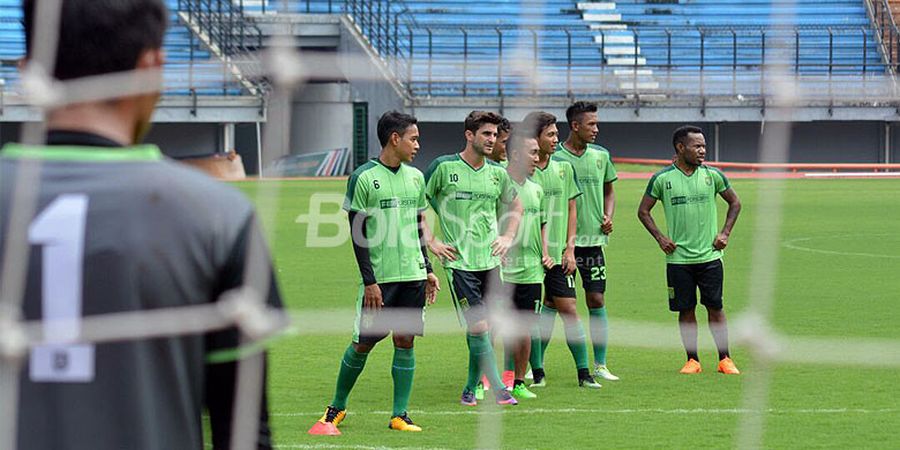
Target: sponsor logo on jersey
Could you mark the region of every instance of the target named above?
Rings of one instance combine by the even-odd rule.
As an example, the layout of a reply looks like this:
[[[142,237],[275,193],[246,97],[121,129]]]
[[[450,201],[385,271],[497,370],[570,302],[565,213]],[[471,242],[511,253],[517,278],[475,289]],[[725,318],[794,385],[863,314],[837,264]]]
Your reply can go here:
[[[671,198],[671,204],[674,205],[704,203],[708,201],[708,195],[693,195],[691,196],[676,196]]]
[[[496,199],[496,195],[490,193],[478,192],[460,191],[455,192],[455,200],[492,200]]]
[[[417,199],[412,197],[408,197],[402,198],[393,197],[391,198],[380,199],[380,209],[402,208],[406,208],[415,207],[417,204]]]

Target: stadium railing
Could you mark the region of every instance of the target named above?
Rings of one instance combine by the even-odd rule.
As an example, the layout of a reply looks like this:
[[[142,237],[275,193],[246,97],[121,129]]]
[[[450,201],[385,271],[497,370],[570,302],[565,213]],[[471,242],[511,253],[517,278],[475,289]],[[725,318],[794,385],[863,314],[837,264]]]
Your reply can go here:
[[[767,27],[732,27],[726,28],[694,27],[630,30],[635,52],[622,58],[628,61],[615,65],[606,64],[601,57],[606,38],[602,29],[600,43],[576,39],[576,33],[567,28],[524,29],[517,27],[431,27],[410,30],[411,43],[408,58],[412,62],[411,89],[415,95],[436,96],[569,95],[590,80],[592,90],[615,94],[632,93],[637,90],[704,95],[724,95],[765,96],[765,72],[776,66],[785,67],[797,78],[829,80],[830,85],[818,86],[826,90],[841,82],[839,75],[850,75],[847,81],[858,82],[881,74],[886,70],[880,54],[869,45],[872,31],[859,27]],[[527,82],[521,67],[556,82],[540,85]],[[648,43],[657,50],[652,56],[645,53]],[[636,51],[641,45],[646,47],[643,55]],[[406,36],[393,37],[402,41]]]
[[[866,0],[866,5],[872,21],[875,25],[876,34],[882,47],[882,51],[892,71],[896,72],[900,66],[900,32],[893,16],[891,7],[888,0]]]
[[[230,71],[238,78],[249,92],[262,97],[269,89],[267,80],[262,74],[262,65],[257,52],[263,48],[263,34],[252,18],[245,16],[242,9],[229,0],[177,0],[177,9],[187,23],[195,28],[192,34],[200,34],[207,40],[206,44],[223,61],[222,68],[224,77]],[[223,86],[223,95],[228,95],[228,91]]]

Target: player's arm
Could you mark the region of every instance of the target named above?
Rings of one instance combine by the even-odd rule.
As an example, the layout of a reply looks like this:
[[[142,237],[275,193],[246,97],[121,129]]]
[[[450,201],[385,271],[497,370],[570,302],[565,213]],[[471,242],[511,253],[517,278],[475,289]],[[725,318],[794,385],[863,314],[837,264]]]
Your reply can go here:
[[[542,263],[545,268],[549,269],[553,267],[554,263],[552,259],[549,255],[549,246],[546,226],[546,222],[541,224],[541,230],[542,256]]]
[[[561,264],[562,269],[566,275],[570,275],[574,273],[576,269],[576,263],[574,253],[577,225],[577,205],[576,198],[574,197],[568,201],[568,211],[569,213],[567,227],[567,233],[566,246],[563,252]]]
[[[420,228],[424,241],[429,251],[443,261],[455,261],[458,253],[457,249],[451,245],[445,243],[441,240],[435,237],[423,214],[421,215],[422,225]]]
[[[209,413],[212,443],[214,449],[230,449],[233,430],[233,417],[235,413],[237,378],[237,360],[243,356],[241,334],[237,326],[205,335],[206,358],[204,392],[204,403]],[[219,285],[214,292],[220,298],[225,292],[240,290],[250,284],[262,284],[251,290],[263,293],[267,307],[281,309],[282,303],[270,257],[263,238],[255,219],[252,215],[242,227],[219,274]],[[262,358],[263,379],[258,392],[260,409],[257,419],[258,426],[254,446],[259,449],[269,449],[273,447],[268,420],[268,410],[266,392],[266,352],[261,352],[246,358]]]
[[[429,305],[435,302],[437,293],[440,289],[439,279],[433,274],[433,269],[426,250],[427,245],[426,243],[425,232],[427,228],[424,211],[420,211],[418,214],[418,235],[420,243],[420,249],[422,253],[427,274],[426,285],[426,299]]]
[[[674,252],[676,248],[676,244],[659,230],[651,214],[651,210],[657,202],[657,199],[649,195],[645,194],[642,199],[638,209],[638,218],[647,230],[654,238],[658,243],[660,247],[666,254],[670,254]]]
[[[734,189],[730,187],[720,193],[721,197],[727,202],[728,206],[724,225],[721,231],[717,235],[713,245],[715,249],[720,250],[724,249],[727,245],[729,237],[741,210],[741,203]]]
[[[372,309],[380,309],[383,305],[383,301],[380,288],[377,283],[371,261],[367,236],[366,223],[368,218],[364,212],[349,210],[348,214],[351,230],[351,238],[354,254],[364,286],[364,307]]]
[[[508,204],[508,211],[506,215],[508,218],[507,226],[503,234],[496,239],[491,245],[492,255],[497,256],[504,257],[514,241],[518,227],[522,217],[523,211],[523,206],[520,198],[513,198]]]
[[[613,182],[604,182],[604,206],[603,219],[601,225],[601,231],[605,234],[610,234],[613,230],[613,223],[612,221],[615,209],[615,196],[613,186]]]

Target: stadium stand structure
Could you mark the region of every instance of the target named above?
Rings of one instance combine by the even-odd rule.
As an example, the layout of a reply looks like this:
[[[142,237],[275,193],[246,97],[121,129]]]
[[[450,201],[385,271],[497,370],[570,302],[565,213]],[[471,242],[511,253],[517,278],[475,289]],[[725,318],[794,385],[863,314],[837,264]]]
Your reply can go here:
[[[349,13],[377,51],[395,67],[395,75],[406,83],[411,97],[560,97],[573,95],[573,87],[587,83],[613,99],[636,93],[690,94],[704,96],[727,95],[764,96],[760,80],[765,68],[779,62],[796,76],[879,76],[887,70],[879,44],[879,35],[868,16],[865,0],[671,0],[602,2],[501,0],[479,3],[457,0],[416,1],[302,0],[288,2],[288,13]],[[242,8],[257,13],[276,12],[283,2],[237,0]],[[540,78],[554,82],[536,82],[530,71],[533,66]]]
[[[258,84],[243,78],[224,57],[230,55],[217,48],[215,41],[209,39],[211,26],[209,22],[192,27],[185,21],[193,3],[195,15],[200,11],[199,5],[205,3],[214,9],[229,3],[192,0],[166,0],[167,6],[171,9],[170,26],[165,36],[164,47],[168,58],[164,71],[164,96],[236,96],[257,95]],[[11,88],[19,81],[17,62],[25,53],[24,33],[21,22],[21,2],[17,0],[0,0],[0,57],[2,61],[2,78],[5,85]],[[214,14],[222,14],[222,9],[216,9]],[[232,16],[231,20],[236,24],[240,23]]]

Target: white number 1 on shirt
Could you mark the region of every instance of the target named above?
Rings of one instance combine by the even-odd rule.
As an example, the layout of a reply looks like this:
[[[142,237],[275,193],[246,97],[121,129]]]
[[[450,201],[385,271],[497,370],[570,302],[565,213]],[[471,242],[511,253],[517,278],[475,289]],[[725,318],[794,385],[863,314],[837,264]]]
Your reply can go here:
[[[48,344],[35,347],[30,354],[30,379],[35,382],[90,382],[94,379],[95,360],[94,345],[71,344],[80,334],[82,311],[82,274],[86,219],[88,207],[88,197],[83,194],[66,194],[58,197],[32,221],[28,231],[29,244],[42,246],[42,307],[44,339]]]

